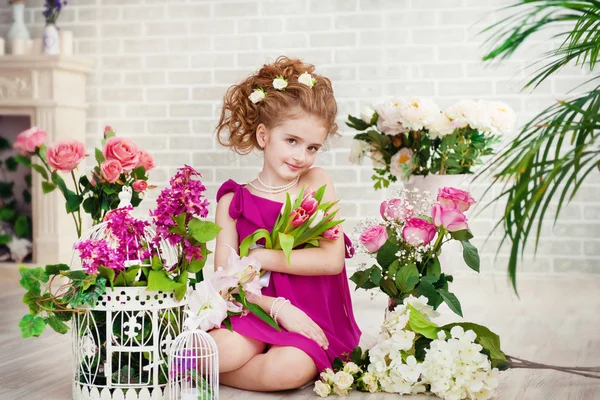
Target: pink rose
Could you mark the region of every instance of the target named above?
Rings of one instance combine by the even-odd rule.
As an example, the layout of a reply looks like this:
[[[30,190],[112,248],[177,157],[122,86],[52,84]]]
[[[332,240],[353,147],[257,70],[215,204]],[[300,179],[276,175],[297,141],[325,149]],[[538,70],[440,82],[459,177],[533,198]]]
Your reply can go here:
[[[17,138],[13,146],[16,149],[20,150],[23,155],[27,156],[35,152],[38,147],[42,146],[47,136],[46,132],[38,129],[37,127],[33,127],[18,134]]]
[[[324,239],[333,240],[337,240],[340,236],[340,232],[339,225],[336,225],[324,231],[322,235]]]
[[[362,244],[366,247],[368,251],[373,253],[378,251],[388,239],[388,235],[384,226],[379,225],[375,225],[368,228],[360,235],[359,239]]]
[[[146,151],[144,150],[140,150],[139,155],[139,161],[136,167],[143,166],[146,172],[154,168],[155,166],[154,160],[152,156]]]
[[[299,207],[291,212],[290,217],[292,220],[292,225],[295,227],[301,226],[302,224],[308,220],[309,216],[307,212],[301,207]]]
[[[104,138],[106,138],[107,134],[111,132],[112,130],[113,132],[113,128],[110,126],[105,126],[104,131]]]
[[[451,232],[468,229],[467,218],[462,212],[455,208],[444,207],[443,205],[439,204],[434,204],[432,211],[432,217],[434,225],[438,227],[443,226],[447,231]]]
[[[111,183],[115,183],[119,178],[123,170],[122,166],[119,161],[115,160],[106,160],[101,163],[100,167],[102,174],[103,178],[107,181]]]
[[[135,168],[138,165],[140,154],[136,144],[127,139],[120,138],[113,136],[106,140],[106,142],[102,152],[107,160],[115,160],[119,161],[123,169],[123,172],[129,172]]]
[[[84,144],[76,140],[70,139],[63,139],[65,140],[60,140],[48,147],[46,155],[48,164],[54,169],[64,172],[70,172],[77,167],[80,162],[86,157],[85,147]]]
[[[467,191],[460,190],[453,187],[445,187],[439,189],[438,193],[437,200],[442,206],[446,207],[455,208],[462,212],[467,211],[471,205],[475,204],[476,202]]]
[[[132,185],[133,190],[134,190],[137,192],[141,192],[145,191],[148,187],[148,185],[146,181],[142,180],[136,180]]]
[[[427,245],[434,239],[437,230],[435,226],[427,221],[419,218],[409,218],[406,223],[402,231],[403,238],[409,245],[414,246]]]
[[[318,203],[316,199],[309,193],[305,194],[300,207],[304,209],[309,216],[315,213],[318,207]]]
[[[400,199],[395,198],[383,201],[380,206],[380,214],[384,220],[405,220],[409,218],[413,215],[413,211],[406,208],[402,203]]]

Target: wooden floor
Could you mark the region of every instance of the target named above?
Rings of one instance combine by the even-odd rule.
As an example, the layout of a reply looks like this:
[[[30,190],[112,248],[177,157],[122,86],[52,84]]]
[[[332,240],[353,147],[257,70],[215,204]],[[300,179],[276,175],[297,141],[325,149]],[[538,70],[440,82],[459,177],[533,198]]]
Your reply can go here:
[[[461,301],[466,320],[484,324],[500,335],[504,351],[508,354],[543,363],[574,366],[600,366],[600,277],[589,276],[571,277],[519,276],[520,299],[515,297],[503,276],[467,274],[456,276],[452,288]],[[37,339],[21,339],[17,322],[28,310],[21,300],[24,293],[18,284],[18,271],[15,265],[0,265],[0,392],[0,400],[65,400],[71,398],[71,383],[70,337],[47,332]],[[600,381],[551,371],[515,370],[502,373],[497,399],[551,400],[600,399]],[[385,298],[380,296],[372,300],[365,291],[353,293],[357,318],[367,341],[376,334],[382,321]],[[273,393],[254,393],[221,387],[221,399],[296,399],[315,398],[311,385],[301,390]],[[350,398],[375,400],[401,397],[387,394],[365,394],[354,391]],[[458,320],[448,309],[443,308],[439,324]],[[412,400],[433,399],[429,396],[411,396]]]

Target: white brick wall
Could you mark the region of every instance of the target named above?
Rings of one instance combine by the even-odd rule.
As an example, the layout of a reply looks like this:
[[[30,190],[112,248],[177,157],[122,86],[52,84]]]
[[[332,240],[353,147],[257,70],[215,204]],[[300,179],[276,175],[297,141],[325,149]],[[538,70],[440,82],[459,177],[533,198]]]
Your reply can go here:
[[[75,32],[76,53],[95,60],[96,67],[88,85],[88,146],[98,145],[103,126],[110,123],[120,135],[131,137],[154,154],[159,168],[151,174],[153,183],[163,186],[181,163],[191,163],[204,174],[210,200],[214,202],[217,186],[230,177],[242,181],[254,178],[261,160],[252,156],[240,159],[220,148],[213,136],[221,98],[228,86],[260,67],[261,63],[282,54],[297,56],[317,65],[318,71],[332,78],[340,109],[340,125],[345,137],[335,141],[331,150],[321,154],[318,164],[327,168],[336,181],[348,233],[361,217],[375,216],[383,193],[371,191],[370,168],[350,165],[347,159],[352,134],[343,124],[347,113],[356,113],[365,105],[391,94],[431,96],[443,107],[464,97],[496,99],[509,103],[518,113],[521,123],[585,79],[583,71],[571,67],[541,86],[533,93],[519,93],[520,83],[527,76],[522,70],[531,54],[547,49],[552,43],[542,41],[529,44],[500,66],[492,67],[481,63],[483,37],[476,34],[488,23],[498,19],[495,9],[507,4],[507,0],[295,0],[291,1],[223,0],[216,1],[184,0],[79,0],[69,3],[59,21],[60,26]],[[520,269],[525,272],[564,272],[600,273],[600,247],[600,178],[594,173],[553,230],[549,219],[535,262],[530,249]],[[481,250],[484,270],[504,272],[508,253],[503,250],[494,264],[493,257],[500,238],[498,231]],[[498,206],[471,218],[471,225],[481,246],[501,210]],[[41,0],[28,0],[26,18],[32,34],[39,37],[42,31]],[[11,20],[9,7],[4,4],[0,8],[0,35],[6,36]],[[159,193],[156,189],[148,198],[153,199]]]

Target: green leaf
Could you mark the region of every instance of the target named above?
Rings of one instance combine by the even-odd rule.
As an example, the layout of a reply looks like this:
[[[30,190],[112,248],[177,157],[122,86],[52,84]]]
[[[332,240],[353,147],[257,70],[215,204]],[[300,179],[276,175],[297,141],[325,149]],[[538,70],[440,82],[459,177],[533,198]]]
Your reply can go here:
[[[95,151],[95,156],[96,160],[100,165],[104,160],[105,162],[105,158],[104,155],[100,149],[96,148]]]
[[[42,189],[44,194],[50,193],[51,192],[56,189],[57,186],[54,184],[49,182],[43,181],[42,182]]]
[[[28,217],[22,215],[20,216],[19,216],[15,222],[14,229],[15,234],[17,237],[24,238],[30,237],[31,233],[31,228]]]
[[[393,244],[389,240],[384,243],[382,247],[378,250],[376,258],[378,263],[384,270],[388,268],[397,258],[396,253],[400,250],[398,246]]]
[[[374,268],[373,268],[371,273],[370,275],[370,279],[373,284],[377,286],[380,284],[382,277],[382,271],[380,268],[376,267]]]
[[[27,292],[26,292],[22,299],[22,302],[28,305],[30,310],[30,314],[35,315],[40,311],[40,308],[38,304],[37,305],[37,300],[40,298],[39,291],[36,293],[33,291],[29,291]]]
[[[149,274],[148,281],[148,286],[147,290],[152,291],[160,291],[167,292],[172,291],[179,287],[176,281],[170,278],[164,270],[151,270]]]
[[[113,289],[114,287],[115,272],[113,269],[107,268],[103,266],[99,266],[98,269],[98,275],[106,279],[109,284]]]
[[[0,136],[0,150],[5,150],[12,149],[13,147],[13,146],[10,141],[9,141],[5,138],[2,136]]]
[[[440,262],[438,257],[433,257],[429,262],[427,266],[426,275],[430,276],[439,277],[441,273],[441,267]],[[436,281],[434,281],[430,283],[434,283]]]
[[[3,221],[9,221],[13,219],[17,213],[16,210],[9,208],[0,208],[0,220]]]
[[[10,243],[12,239],[12,236],[10,235],[0,235],[0,245],[4,245]]]
[[[19,325],[21,332],[23,338],[34,337],[39,337],[43,332],[46,326],[46,323],[44,319],[40,317],[35,317],[31,314],[27,314],[20,320]]]
[[[47,275],[58,275],[62,272],[60,271],[65,271],[69,270],[69,266],[65,264],[54,264],[52,265],[46,265],[45,267],[45,271]]]
[[[470,268],[477,272],[481,271],[480,270],[480,259],[477,248],[475,247],[468,241],[463,240],[461,243],[463,247],[463,256],[466,263]]]
[[[446,290],[442,289],[438,289],[438,293],[440,294],[444,301],[449,307],[451,310],[457,314],[462,317],[462,311],[460,303],[456,296],[452,293]]]
[[[428,321],[420,312],[410,305],[407,305],[407,309],[411,310],[410,311],[409,318],[409,325],[412,330],[416,333],[418,333],[429,339],[437,339],[437,333],[440,329],[437,325],[432,322]]]
[[[428,350],[432,341],[433,340],[423,336],[419,336],[414,345],[415,347],[415,357],[419,362],[423,362],[425,358],[426,354],[426,350]]]
[[[26,167],[31,167],[31,165],[32,163],[30,158],[26,156],[22,155],[19,154],[14,157],[15,161],[20,164],[25,166]]]
[[[450,236],[454,239],[460,241],[472,239],[474,237],[470,230],[466,229],[465,230],[461,230],[452,232],[450,232]]]
[[[5,162],[6,162],[6,166],[8,170],[12,172],[16,171],[17,168],[19,164],[17,162],[14,158],[15,157],[8,157]]]
[[[395,298],[398,294],[398,290],[393,280],[386,277],[381,280],[380,285],[381,290],[389,296]]]
[[[229,316],[222,321],[222,323],[226,328],[227,329],[231,332],[233,332],[233,331],[230,319]]]
[[[80,196],[69,190],[67,193],[66,204],[66,209],[67,213],[71,213],[79,209],[79,207],[83,201],[83,200],[82,196]]]
[[[186,232],[186,224],[185,226],[186,218],[187,214],[184,212],[174,217],[172,217],[173,221],[174,221],[181,232]]]
[[[222,228],[210,221],[201,220],[194,217],[188,224],[188,228],[190,235],[200,243],[206,243],[216,238],[218,234]]]
[[[68,332],[69,328],[67,325],[54,315],[50,315],[47,322],[49,326],[57,332],[61,334],[64,334]]]
[[[177,300],[180,301],[184,298],[188,286],[187,279],[187,277],[185,282],[178,282],[174,290],[174,295]]]
[[[42,166],[41,165],[32,163],[30,167],[41,175],[45,181],[47,181],[49,177],[46,169]]]
[[[419,273],[417,268],[415,264],[411,263],[412,264],[405,265],[400,268],[396,275],[395,280],[396,287],[399,289],[400,293],[407,293],[412,291],[415,287],[419,280]]]
[[[428,304],[436,309],[441,302],[441,298],[438,292],[434,286],[428,280],[422,279],[417,288],[417,294],[420,296],[425,296],[428,300]]]
[[[151,265],[151,269],[155,271],[159,271],[163,269],[163,260],[159,257],[155,255],[155,256],[152,257]]]
[[[57,171],[53,171],[51,175],[52,182],[57,186],[58,186],[61,191],[65,197],[66,199],[68,192],[74,193],[68,189],[63,179],[58,173]]]
[[[279,237],[279,242],[284,253],[288,265],[290,265],[290,262],[291,252],[293,248],[294,244],[294,237],[290,235],[285,234],[281,232],[279,232],[278,239]]]
[[[21,286],[27,290],[31,290],[35,292],[35,293],[39,293],[40,289],[40,282],[48,282],[49,277],[44,270],[40,267],[30,268],[23,266],[19,266],[19,271],[21,275],[22,279],[20,281]]]

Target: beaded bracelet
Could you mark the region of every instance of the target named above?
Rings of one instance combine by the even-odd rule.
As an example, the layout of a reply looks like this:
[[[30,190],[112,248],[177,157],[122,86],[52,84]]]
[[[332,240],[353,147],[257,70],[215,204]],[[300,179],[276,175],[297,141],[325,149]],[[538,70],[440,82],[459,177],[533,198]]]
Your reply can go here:
[[[289,300],[285,299],[281,305],[280,305],[275,313],[274,317],[272,318],[276,321],[274,322],[277,322],[277,318],[278,314],[281,309],[286,303],[290,303],[291,304]]]
[[[269,311],[269,315],[270,315],[272,319],[274,317],[273,310],[276,303],[281,300],[287,300],[283,297],[277,297],[272,303]]]

